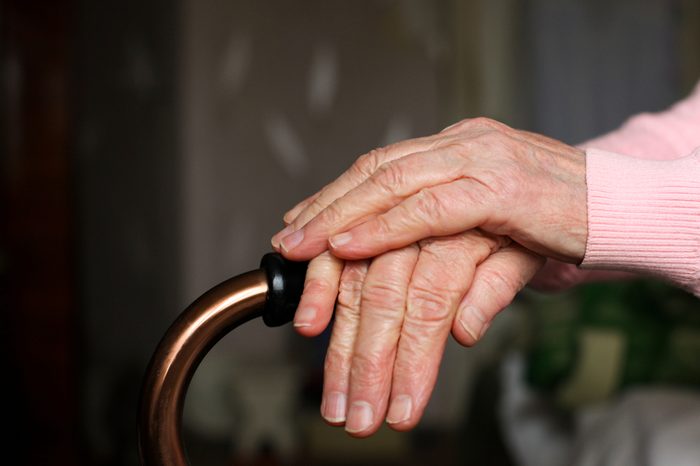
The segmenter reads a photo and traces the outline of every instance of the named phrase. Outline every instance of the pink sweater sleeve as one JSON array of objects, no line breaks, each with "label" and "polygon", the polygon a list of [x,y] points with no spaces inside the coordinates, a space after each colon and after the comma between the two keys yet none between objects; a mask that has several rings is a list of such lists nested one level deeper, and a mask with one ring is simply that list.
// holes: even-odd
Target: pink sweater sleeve
[{"label": "pink sweater sleeve", "polygon": [[552,290],[565,288],[582,282],[618,278],[629,274],[600,271],[605,269],[655,275],[700,294],[700,82],[690,97],[664,112],[638,115],[630,119],[618,130],[584,144],[587,156],[589,231],[587,250],[581,268],[551,260],[531,283],[537,288]]}]

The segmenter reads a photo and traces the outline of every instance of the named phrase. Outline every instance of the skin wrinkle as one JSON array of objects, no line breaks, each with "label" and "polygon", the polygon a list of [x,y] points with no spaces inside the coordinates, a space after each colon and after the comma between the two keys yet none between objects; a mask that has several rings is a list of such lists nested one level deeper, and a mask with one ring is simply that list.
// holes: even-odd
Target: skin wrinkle
[{"label": "skin wrinkle", "polygon": [[438,327],[452,315],[451,305],[454,300],[453,293],[445,295],[430,289],[426,286],[414,283],[409,287],[408,298],[408,308],[411,312],[407,314],[405,321],[410,324],[418,324],[425,327]]}]

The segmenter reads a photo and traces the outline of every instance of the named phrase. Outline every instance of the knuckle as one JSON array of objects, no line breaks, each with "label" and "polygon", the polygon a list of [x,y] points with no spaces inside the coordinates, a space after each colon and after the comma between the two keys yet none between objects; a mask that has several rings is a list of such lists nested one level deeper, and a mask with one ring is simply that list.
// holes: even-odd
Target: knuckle
[{"label": "knuckle", "polygon": [[336,344],[330,344],[327,350],[324,362],[324,372],[328,373],[335,372],[339,372],[350,373],[350,349]]},{"label": "knuckle", "polygon": [[292,223],[295,229],[301,228],[304,226],[312,219],[324,210],[326,206],[317,200],[316,200],[296,216]]},{"label": "knuckle", "polygon": [[322,215],[324,225],[337,225],[343,217],[343,213],[341,208],[337,202],[333,202],[323,210]]},{"label": "knuckle", "polygon": [[380,165],[386,160],[388,151],[388,147],[379,147],[371,150],[366,154],[366,158],[369,163],[370,167],[376,170],[376,168]]},{"label": "knuckle", "polygon": [[462,119],[448,126],[441,131],[440,134],[449,133],[457,133],[461,131],[465,128],[466,125],[468,125],[469,119]]},{"label": "knuckle", "polygon": [[350,372],[350,377],[353,382],[370,387],[376,388],[386,378],[387,365],[386,361],[377,353],[357,353],[353,355],[352,366]]},{"label": "knuckle", "polygon": [[386,157],[386,148],[376,148],[359,157],[353,165],[354,170],[360,175],[365,178],[371,176]]},{"label": "knuckle", "polygon": [[448,128],[450,130],[463,130],[467,129],[472,130],[503,130],[509,127],[505,124],[491,118],[480,116],[479,117],[467,118],[460,121]]},{"label": "knuckle", "polygon": [[432,323],[442,323],[450,319],[451,312],[450,299],[451,291],[437,289],[430,286],[423,286],[415,284],[409,288],[408,297],[408,306],[410,311],[406,317],[423,324]]},{"label": "knuckle", "polygon": [[323,196],[319,196],[319,198],[315,200],[308,206],[304,210],[307,212],[301,212],[306,215],[304,215],[303,219],[308,220],[322,211],[327,207],[327,202],[323,202],[326,200]]},{"label": "knuckle", "polygon": [[355,328],[359,326],[360,318],[360,307],[359,300],[354,297],[347,297],[342,300],[339,298],[335,309],[334,318],[334,332],[338,332],[338,324],[342,321],[341,328],[342,332],[347,332],[347,327]]},{"label": "knuckle", "polygon": [[474,125],[480,128],[500,131],[501,130],[505,130],[508,126],[498,121],[491,118],[486,117],[478,117],[474,119]]},{"label": "knuckle", "polygon": [[360,302],[362,291],[362,282],[358,280],[342,280],[339,286],[339,290],[337,300],[340,305],[353,310],[358,310],[360,306]]},{"label": "knuckle", "polygon": [[471,122],[474,127],[481,128],[491,128],[492,126],[492,121],[489,117],[479,116],[472,119]]},{"label": "knuckle", "polygon": [[329,281],[322,278],[311,278],[305,281],[304,288],[304,293],[317,294],[326,294],[333,291],[333,285]]},{"label": "knuckle", "polygon": [[350,374],[352,360],[351,356],[352,352],[352,348],[346,345],[342,346],[331,344],[326,352],[326,357],[323,362],[323,370],[326,377],[335,377],[340,378],[336,382],[344,383],[344,379]]},{"label": "knuckle", "polygon": [[456,123],[453,128],[464,128],[469,126],[473,124],[473,118],[464,118]]},{"label": "knuckle", "polygon": [[374,234],[378,237],[390,237],[393,227],[389,219],[384,215],[379,215],[373,220],[371,224],[371,228]]},{"label": "knuckle", "polygon": [[343,263],[343,268],[341,274],[341,281],[350,283],[350,282],[362,284],[364,281],[367,272],[368,266],[369,261],[365,260],[359,260],[355,261],[351,261]]},{"label": "knuckle", "polygon": [[430,220],[434,218],[440,218],[443,213],[444,215],[445,208],[443,200],[438,196],[429,188],[423,188],[416,195],[415,211],[413,213],[417,218],[417,219],[430,224]]},{"label": "knuckle", "polygon": [[468,234],[461,234],[444,237],[430,238],[421,242],[421,253],[431,256],[435,262],[443,263],[452,267],[464,267],[470,264],[474,264],[478,262],[478,258],[483,255],[482,251],[486,245],[486,241],[481,240],[480,232],[476,231],[469,231]]},{"label": "knuckle", "polygon": [[397,287],[385,282],[377,282],[375,283],[369,283],[364,286],[362,290],[362,306],[383,311],[389,313],[390,315],[403,313],[405,304],[405,297]]},{"label": "knuckle", "polygon": [[374,175],[370,178],[374,184],[382,190],[393,195],[398,195],[401,190],[400,188],[406,184],[406,174],[404,169],[396,162],[389,162],[380,166]]}]

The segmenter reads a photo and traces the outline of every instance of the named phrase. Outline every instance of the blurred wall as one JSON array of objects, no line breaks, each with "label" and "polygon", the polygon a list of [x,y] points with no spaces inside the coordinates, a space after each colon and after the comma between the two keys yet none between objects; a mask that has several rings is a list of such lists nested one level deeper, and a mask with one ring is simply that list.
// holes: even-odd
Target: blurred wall
[{"label": "blurred wall", "polygon": [[631,115],[645,111],[660,111],[681,97],[681,52],[679,32],[682,12],[678,3],[656,0],[625,0],[616,2],[563,0],[531,0],[527,15],[527,21],[532,42],[528,54],[532,62],[532,126],[534,130],[571,143],[577,143],[616,128]]},{"label": "blurred wall", "polygon": [[181,234],[182,203],[179,134],[178,58],[180,9],[170,1],[127,1],[81,2],[78,15],[77,72],[76,88],[79,125],[75,145],[75,161],[78,179],[75,195],[79,211],[77,234],[81,305],[84,309],[83,336],[85,386],[82,399],[86,436],[90,445],[91,461],[98,464],[135,464],[135,418],[140,381],[150,354],[180,306]]}]

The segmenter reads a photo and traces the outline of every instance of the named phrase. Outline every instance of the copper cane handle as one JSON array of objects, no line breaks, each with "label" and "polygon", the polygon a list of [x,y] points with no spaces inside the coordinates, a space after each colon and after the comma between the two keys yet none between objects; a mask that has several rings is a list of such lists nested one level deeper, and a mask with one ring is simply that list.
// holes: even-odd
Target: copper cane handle
[{"label": "copper cane handle", "polygon": [[142,390],[138,429],[139,453],[142,464],[150,466],[184,466],[188,464],[181,438],[182,413],[187,389],[193,375],[204,356],[223,336],[246,321],[263,315],[266,325],[280,325],[291,320],[302,290],[306,264],[289,262],[276,254],[268,254],[263,258],[262,269],[245,273],[230,279],[209,290],[188,307],[170,327],[156,349],[146,373]]}]

